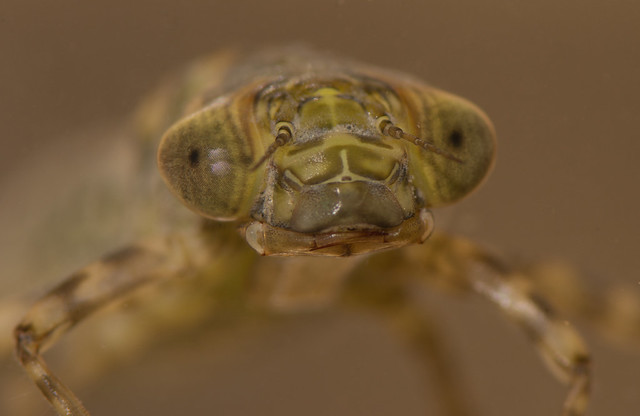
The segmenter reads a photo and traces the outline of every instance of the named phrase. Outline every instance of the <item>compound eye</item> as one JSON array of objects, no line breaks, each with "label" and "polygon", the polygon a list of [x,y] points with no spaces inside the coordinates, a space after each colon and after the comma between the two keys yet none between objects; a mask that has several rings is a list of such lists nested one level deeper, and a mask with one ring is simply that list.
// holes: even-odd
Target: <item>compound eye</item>
[{"label": "compound eye", "polygon": [[252,185],[259,173],[249,169],[252,162],[248,133],[234,125],[225,108],[214,107],[206,109],[180,121],[170,128],[163,138],[158,154],[158,161],[161,174],[171,190],[187,207],[200,214],[216,220],[234,220],[247,216],[252,192]]},{"label": "compound eye", "polygon": [[493,127],[487,116],[477,107],[468,101],[450,94],[438,91],[430,91],[428,108],[424,111],[429,115],[425,119],[419,132],[422,137],[428,137],[436,147],[457,159],[447,158],[428,152],[412,153],[411,164],[416,173],[414,178],[427,206],[442,206],[456,201],[467,195],[480,184],[487,175],[493,163],[495,151],[495,135]]}]

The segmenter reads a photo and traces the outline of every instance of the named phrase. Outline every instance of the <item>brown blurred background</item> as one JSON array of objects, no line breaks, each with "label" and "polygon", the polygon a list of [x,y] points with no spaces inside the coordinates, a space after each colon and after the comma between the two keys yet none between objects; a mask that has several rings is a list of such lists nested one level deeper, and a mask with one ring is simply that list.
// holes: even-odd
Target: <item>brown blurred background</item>
[{"label": "brown blurred background", "polygon": [[[99,163],[104,137],[101,133],[83,135],[83,141],[70,143],[79,131],[94,131],[128,117],[139,99],[168,72],[195,57],[223,47],[303,41],[340,54],[414,74],[439,87],[464,96],[479,104],[492,117],[499,135],[498,163],[488,183],[472,197],[441,214],[443,226],[524,259],[562,258],[576,265],[594,287],[620,285],[637,294],[640,281],[640,196],[640,135],[637,122],[640,111],[640,1],[441,1],[318,1],[258,0],[168,2],[155,0],[55,1],[3,0],[0,9],[0,207],[4,232],[0,238],[3,296],[26,291],[61,277],[21,274],[13,263],[29,261],[21,233],[34,212],[44,211],[64,179],[56,179],[57,168],[74,176],[90,175],[90,167]],[[193,346],[119,372],[103,385],[83,393],[88,406],[98,414],[345,415],[420,415],[433,408],[432,398],[421,395],[425,380],[401,344],[389,338],[372,317],[328,312],[309,319],[293,319],[254,331],[235,344]],[[565,389],[549,376],[522,335],[480,299],[455,299],[437,293],[432,300],[458,362],[465,390],[478,415],[557,415]],[[576,320],[594,352],[596,381],[591,415],[635,415],[640,413],[640,355],[631,348],[617,348],[580,319]],[[21,392],[30,401],[40,400],[35,389]],[[176,385],[169,384],[179,374],[194,374]],[[53,414],[43,405],[36,414]],[[0,371],[16,370],[8,361]]]}]

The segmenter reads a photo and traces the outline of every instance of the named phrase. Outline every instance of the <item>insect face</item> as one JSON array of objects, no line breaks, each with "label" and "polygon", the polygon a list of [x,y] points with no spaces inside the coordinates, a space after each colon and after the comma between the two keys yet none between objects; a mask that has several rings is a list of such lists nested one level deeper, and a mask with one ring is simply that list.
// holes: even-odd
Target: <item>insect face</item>
[{"label": "insect face", "polygon": [[348,255],[391,248],[424,241],[433,230],[433,219],[427,208],[452,202],[471,192],[488,172],[493,156],[493,131],[489,122],[479,109],[466,101],[420,84],[408,83],[395,85],[369,76],[336,74],[330,71],[326,74],[313,73],[268,80],[261,79],[232,94],[217,99],[198,113],[178,123],[166,134],[159,152],[160,167],[169,186],[191,209],[212,219],[239,221],[248,243],[262,255]]},{"label": "insect face", "polygon": [[[371,242],[376,241],[376,249],[387,248],[386,240],[395,240],[404,221],[419,216],[415,213],[420,210],[407,174],[408,161],[404,144],[382,134],[366,100],[344,92],[339,84],[332,88],[332,82],[324,82],[322,87],[305,91],[302,95],[294,91],[281,103],[275,104],[278,113],[285,113],[291,121],[287,128],[291,133],[290,140],[277,148],[266,168],[268,180],[260,199],[254,207],[252,215],[256,221],[249,226],[249,232],[262,237],[263,242],[250,239],[259,251],[265,250],[265,235],[287,229],[286,239],[281,231],[277,232],[279,239],[303,244],[295,251],[303,250],[307,254],[332,254],[343,255],[372,249]],[[426,214],[419,221],[423,230],[414,240],[426,239],[431,228],[430,217]],[[286,109],[292,100],[296,108]]]}]

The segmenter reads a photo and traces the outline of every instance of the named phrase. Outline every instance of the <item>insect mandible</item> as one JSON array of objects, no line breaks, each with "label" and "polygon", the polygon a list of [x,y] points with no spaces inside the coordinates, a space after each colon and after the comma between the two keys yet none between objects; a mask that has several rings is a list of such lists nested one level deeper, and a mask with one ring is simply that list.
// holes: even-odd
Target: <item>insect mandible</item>
[{"label": "insect mandible", "polygon": [[[572,327],[554,317],[543,302],[520,283],[519,274],[490,253],[464,239],[434,233],[434,219],[429,209],[455,203],[480,185],[492,167],[495,150],[495,133],[490,121],[480,109],[468,101],[429,86],[413,77],[296,48],[285,48],[232,59],[234,64],[221,66],[218,57],[197,64],[143,108],[141,134],[147,146],[162,137],[156,157],[160,172],[169,189],[183,204],[203,218],[199,225],[136,243],[81,269],[38,301],[15,328],[17,358],[59,415],[89,415],[79,399],[49,370],[40,354],[65,332],[97,310],[122,299],[145,286],[196,276],[222,282],[239,276],[220,272],[218,264],[243,265],[244,275],[255,283],[232,295],[256,307],[291,311],[343,301],[384,312],[394,328],[420,349],[421,335],[427,329],[409,292],[413,286],[436,276],[485,296],[531,336],[540,354],[558,377],[570,386],[561,414],[577,416],[585,413],[589,392],[589,354],[581,338]],[[444,398],[451,413],[457,404]]]}]

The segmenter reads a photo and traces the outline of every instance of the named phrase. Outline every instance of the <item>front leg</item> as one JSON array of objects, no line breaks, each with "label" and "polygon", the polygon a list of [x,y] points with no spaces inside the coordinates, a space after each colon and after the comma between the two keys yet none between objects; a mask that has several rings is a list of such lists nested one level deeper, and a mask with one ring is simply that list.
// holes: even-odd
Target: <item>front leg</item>
[{"label": "front leg", "polygon": [[457,375],[454,359],[443,335],[441,324],[436,314],[425,313],[425,305],[419,303],[414,294],[405,259],[397,252],[388,252],[370,259],[352,276],[345,288],[342,301],[348,305],[352,305],[375,312],[392,332],[407,344],[433,379],[433,385],[436,390],[433,395],[437,400],[442,414],[448,416],[467,416],[473,414],[468,405],[462,381]]},{"label": "front leg", "polygon": [[184,276],[207,260],[207,251],[198,238],[187,240],[180,236],[173,236],[134,245],[119,251],[78,271],[34,304],[14,331],[18,359],[33,380],[59,415],[76,416],[89,414],[80,401],[49,369],[40,354],[53,344],[60,336],[97,310],[121,299],[141,287],[175,277]]},{"label": "front leg", "polygon": [[436,276],[445,279],[459,287],[467,287],[480,294],[492,302],[506,315],[524,329],[531,338],[542,357],[559,380],[569,384],[569,391],[563,407],[562,416],[580,416],[585,414],[589,398],[590,379],[590,356],[584,341],[574,328],[566,321],[557,317],[548,304],[535,293],[530,282],[525,275],[509,268],[497,257],[466,240],[438,235],[422,247],[412,248],[412,256],[425,267],[421,279],[426,275]]}]

